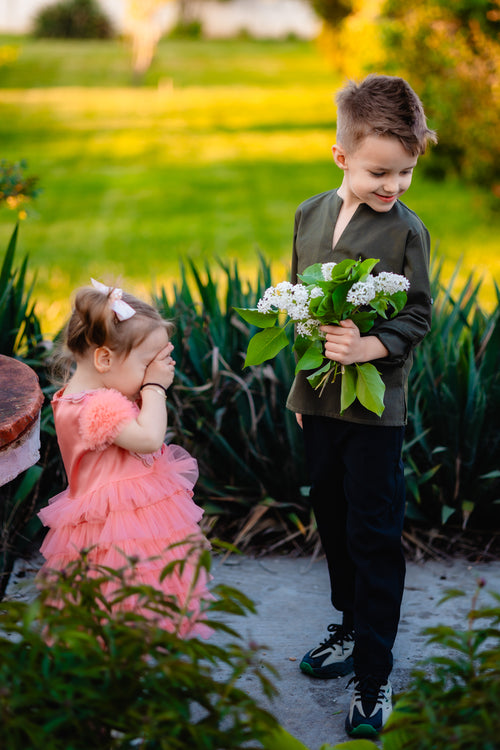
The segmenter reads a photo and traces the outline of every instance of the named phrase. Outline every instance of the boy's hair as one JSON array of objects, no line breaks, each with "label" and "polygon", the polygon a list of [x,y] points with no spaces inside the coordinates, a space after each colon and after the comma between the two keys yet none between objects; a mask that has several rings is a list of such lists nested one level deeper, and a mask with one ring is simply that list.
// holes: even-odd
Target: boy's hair
[{"label": "boy's hair", "polygon": [[354,151],[363,139],[370,135],[396,137],[407,151],[414,156],[424,154],[428,141],[437,142],[436,133],[428,128],[422,103],[408,83],[400,77],[373,74],[368,76],[359,84],[351,81],[338,93],[336,100],[338,108],[337,117],[337,142],[348,151]]},{"label": "boy's hair", "polygon": [[107,346],[116,353],[125,357],[137,346],[141,344],[150,333],[159,327],[164,327],[169,337],[173,334],[174,327],[172,323],[163,319],[158,311],[151,305],[124,291],[122,292],[121,299],[135,310],[135,314],[127,320],[119,320],[110,305],[110,297],[115,287],[109,287],[108,293],[104,293],[91,287],[82,287],[76,292],[73,310],[64,330],[61,345],[52,358],[52,374],[56,382],[64,382],[69,375],[71,367],[76,357],[85,355],[87,351],[93,347]]}]

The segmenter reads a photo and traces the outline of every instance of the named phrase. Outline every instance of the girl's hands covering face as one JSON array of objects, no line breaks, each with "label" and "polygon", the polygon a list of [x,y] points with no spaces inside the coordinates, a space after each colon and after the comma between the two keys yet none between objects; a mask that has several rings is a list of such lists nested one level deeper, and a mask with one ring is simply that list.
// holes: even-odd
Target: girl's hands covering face
[{"label": "girl's hands covering face", "polygon": [[146,368],[144,379],[144,383],[151,382],[155,382],[167,388],[172,384],[175,373],[175,361],[171,356],[174,346],[170,341],[164,348],[160,350],[156,356]]}]

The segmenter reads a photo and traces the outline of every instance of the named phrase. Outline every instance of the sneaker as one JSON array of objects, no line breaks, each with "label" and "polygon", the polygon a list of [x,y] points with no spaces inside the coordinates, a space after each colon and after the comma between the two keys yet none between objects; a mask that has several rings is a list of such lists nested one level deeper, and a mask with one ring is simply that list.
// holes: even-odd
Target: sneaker
[{"label": "sneaker", "polygon": [[307,652],[300,663],[300,669],[307,675],[323,679],[335,678],[346,675],[353,671],[353,662],[354,630],[347,631],[343,629],[342,625],[330,624],[327,630],[332,634],[317,647]]},{"label": "sneaker", "polygon": [[360,679],[352,678],[350,682],[354,681],[354,691],[349,710],[345,723],[346,732],[352,737],[374,737],[381,731],[392,711],[392,688],[388,680],[382,683],[375,677],[369,675]]}]

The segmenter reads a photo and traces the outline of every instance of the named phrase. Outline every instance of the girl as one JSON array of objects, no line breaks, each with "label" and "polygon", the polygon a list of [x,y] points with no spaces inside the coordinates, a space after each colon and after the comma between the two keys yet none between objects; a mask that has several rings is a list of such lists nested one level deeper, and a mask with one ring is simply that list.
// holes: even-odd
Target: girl
[{"label": "girl", "polygon": [[[52,403],[57,436],[68,480],[68,488],[53,499],[38,515],[49,530],[40,550],[46,559],[42,571],[61,570],[83,550],[90,548],[89,559],[91,563],[117,569],[124,568],[129,556],[138,561],[134,571],[134,583],[152,585],[177,598],[178,607],[186,606],[191,615],[179,624],[179,634],[208,636],[211,630],[197,619],[203,599],[210,598],[202,574],[193,588],[193,559],[187,561],[181,573],[179,567],[160,584],[159,576],[166,563],[186,556],[194,540],[206,547],[207,543],[197,526],[203,512],[192,500],[192,489],[198,477],[197,461],[179,446],[163,444],[167,424],[166,395],[174,377],[173,346],[170,342],[171,324],[163,320],[154,308],[117,288],[110,288],[92,280],[93,286],[80,289],[76,295],[74,308],[65,332],[65,344],[68,351],[63,357],[67,381],[65,386],[55,394]],[[166,618],[159,624],[173,631],[175,622]],[[176,544],[190,537],[185,546]],[[70,365],[74,371],[68,379]]]}]

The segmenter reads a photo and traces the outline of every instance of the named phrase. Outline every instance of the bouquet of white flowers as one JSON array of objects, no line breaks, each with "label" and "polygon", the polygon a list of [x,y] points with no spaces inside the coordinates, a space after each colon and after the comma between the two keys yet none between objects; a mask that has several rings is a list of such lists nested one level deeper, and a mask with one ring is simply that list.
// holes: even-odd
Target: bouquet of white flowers
[{"label": "bouquet of white flowers", "polygon": [[379,259],[370,259],[354,261],[346,259],[338,263],[313,264],[298,276],[302,283],[293,285],[285,281],[267,289],[255,308],[235,308],[246,322],[263,329],[250,339],[244,366],[259,364],[276,356],[289,342],[284,328],[293,323],[296,327],[296,336],[293,348],[297,356],[296,374],[302,370],[315,370],[307,378],[312,387],[322,392],[329,381],[333,382],[337,376],[341,375],[341,415],[357,398],[364,407],[380,416],[383,411],[385,386],[375,366],[369,362],[342,366],[324,356],[324,335],[319,326],[330,324],[338,325],[341,320],[351,319],[364,334],[372,328],[377,315],[386,319],[396,316],[406,304],[409,281],[405,276],[384,272],[374,276],[371,272]]}]

